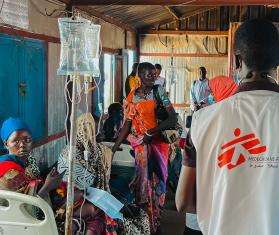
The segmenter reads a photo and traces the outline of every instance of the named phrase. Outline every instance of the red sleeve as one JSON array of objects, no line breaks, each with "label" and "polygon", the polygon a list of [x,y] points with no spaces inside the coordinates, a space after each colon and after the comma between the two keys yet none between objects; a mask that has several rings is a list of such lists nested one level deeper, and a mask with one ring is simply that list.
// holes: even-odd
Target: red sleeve
[{"label": "red sleeve", "polygon": [[1,163],[0,164],[0,177],[1,177],[6,174],[9,170],[13,169],[18,171],[20,172],[24,172],[24,169],[18,164],[12,161],[5,161]]}]

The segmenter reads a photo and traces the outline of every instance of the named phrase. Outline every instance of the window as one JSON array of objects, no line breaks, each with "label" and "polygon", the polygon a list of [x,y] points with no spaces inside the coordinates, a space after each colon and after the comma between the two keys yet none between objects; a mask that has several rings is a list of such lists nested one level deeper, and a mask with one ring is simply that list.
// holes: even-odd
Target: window
[{"label": "window", "polygon": [[[28,29],[29,25],[28,14],[28,0],[5,0],[1,1],[0,2],[0,9],[2,8],[1,12],[0,13],[0,18],[1,16],[0,22],[3,23],[21,28]],[[3,5],[2,6],[2,1],[3,3]]]},{"label": "window", "polygon": [[131,50],[128,50],[128,73],[129,75],[132,71],[132,67],[135,62],[135,51]]},{"label": "window", "polygon": [[114,102],[114,94],[115,86],[114,88],[115,80],[115,57],[114,55],[105,53],[104,56],[103,65],[103,69],[104,91],[104,112],[107,112],[109,105]]}]

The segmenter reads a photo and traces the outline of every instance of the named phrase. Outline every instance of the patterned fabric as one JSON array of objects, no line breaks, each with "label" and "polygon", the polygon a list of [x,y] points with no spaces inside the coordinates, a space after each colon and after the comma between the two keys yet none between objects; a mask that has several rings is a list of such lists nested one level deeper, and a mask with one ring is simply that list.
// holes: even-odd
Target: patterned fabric
[{"label": "patterned fabric", "polygon": [[17,171],[20,172],[24,173],[24,168],[20,165],[12,161],[5,161],[0,164],[1,168],[0,169],[0,177],[3,177],[6,173],[12,169]]},{"label": "patterned fabric", "polygon": [[[109,185],[112,157],[112,151],[107,147],[101,144],[97,144],[93,136],[95,136],[95,129],[94,120],[90,114],[83,114],[78,120],[78,127],[75,160],[76,165],[79,165],[79,172],[75,167],[76,182],[75,182],[80,189],[84,189],[84,181],[86,181],[85,186],[90,186],[110,192]],[[90,215],[83,216],[80,221],[80,216],[77,212],[83,203],[83,192],[77,188],[75,190],[76,198],[75,196],[74,211],[74,222],[80,231],[89,230],[97,234],[113,235],[122,234],[124,227],[121,221],[111,219],[101,210],[92,204],[86,201],[83,207],[91,210]],[[60,233],[64,235],[65,206],[67,190],[67,183],[63,182],[57,190],[53,193],[52,198],[53,203],[56,207],[56,217]],[[141,223],[142,217],[140,217],[135,219],[136,223],[132,220],[130,227],[124,229],[128,231],[139,230],[141,235],[148,235],[151,233],[144,233]],[[59,171],[67,168],[67,161],[69,148],[65,147],[60,156],[60,160],[58,166]],[[88,151],[88,161],[85,160],[84,155],[84,150]],[[88,173],[84,179],[84,172]],[[131,232],[128,234],[135,234]]]},{"label": "patterned fabric", "polygon": [[142,210],[140,211],[140,215],[138,218],[130,219],[124,219],[124,234],[127,235],[150,235],[151,231],[150,230],[149,222],[149,218],[147,214]]},{"label": "patterned fabric", "polygon": [[[85,188],[90,187],[93,183],[96,177],[96,174],[89,171],[79,163],[75,163],[74,166],[74,171],[75,173],[73,177],[74,177],[75,185],[78,189],[82,190]],[[66,182],[68,177],[68,161],[67,157],[68,153],[68,148],[65,148],[58,159],[58,165],[57,169],[59,173],[66,171],[62,180]]]},{"label": "patterned fabric", "polygon": [[[111,150],[107,147],[101,144],[96,144],[96,148],[92,147],[89,152],[88,161],[84,160],[84,152],[77,148],[76,151],[74,170],[75,174],[74,176],[75,180],[75,186],[81,190],[90,186],[98,188],[105,190],[109,190],[109,182],[110,174],[106,173],[108,172],[110,173],[112,154]],[[66,171],[63,179],[66,183],[68,175],[68,160],[69,146],[63,149],[58,160],[58,170],[61,174],[65,169]]]},{"label": "patterned fabric", "polygon": [[15,191],[24,193],[29,194],[28,192],[31,190],[33,194],[34,189],[30,189],[38,186],[39,180],[39,173],[40,175],[39,169],[36,163],[36,159],[31,155],[29,156],[25,168],[22,162],[17,156],[11,155],[4,155],[0,157],[0,189],[7,190]]},{"label": "patterned fabric", "polygon": [[[0,189],[14,191],[34,196],[37,192],[37,189],[41,182],[39,178],[40,173],[35,158],[31,155],[27,158],[27,162],[25,165],[20,159],[20,158],[14,155],[4,155],[0,157]],[[42,218],[42,214],[40,210],[36,207],[31,206],[27,205],[26,209],[31,215],[37,218]],[[4,202],[0,200],[0,206]]]},{"label": "patterned fabric", "polygon": [[151,234],[149,222],[149,218],[147,214],[144,210],[141,209],[140,212],[139,216],[138,216],[134,218],[125,218],[124,216],[124,220],[123,224],[122,221],[117,221],[112,219],[107,216],[106,217],[106,235],[149,235]]},{"label": "patterned fabric", "polygon": [[[135,158],[136,172],[135,177],[130,186],[135,195],[135,203],[144,207],[145,211],[147,212],[152,233],[155,233],[160,225],[160,213],[161,209],[164,204],[166,188],[166,181],[168,173],[167,171],[169,151],[169,145],[163,142],[161,138],[154,135],[152,143],[147,145],[143,143],[143,136],[146,131],[157,126],[157,122],[155,114],[156,104],[154,98],[153,91],[144,99],[136,95],[134,90],[127,98],[124,109],[126,119],[131,120],[132,124],[131,133],[128,138],[135,152]],[[162,92],[162,88],[160,88],[161,99],[166,107],[171,104],[164,92]]]},{"label": "patterned fabric", "polygon": [[[109,184],[110,172],[112,157],[112,151],[107,147],[101,144],[96,143],[95,123],[92,115],[88,113],[89,114],[84,114],[79,117],[77,123],[78,130],[77,131],[77,136],[74,160],[75,162],[74,166],[75,178],[75,189],[74,218],[76,213],[78,217],[73,221],[83,221],[84,227],[81,223],[76,225],[80,230],[84,229],[92,231],[96,234],[104,234],[106,226],[106,218],[103,212],[92,204],[86,201],[83,206],[83,189],[90,186],[109,191]],[[56,209],[56,220],[57,220],[60,233],[63,234],[64,230],[64,224],[66,203],[67,187],[67,177],[64,176],[63,181],[58,189],[52,194],[52,201]],[[68,169],[68,162],[69,146],[66,146],[61,152],[58,163],[58,171],[61,172]],[[82,216],[81,220],[78,212],[82,206],[92,211],[89,216],[89,214]],[[84,151],[86,151],[88,160],[85,159]]]},{"label": "patterned fabric", "polygon": [[[77,217],[78,218],[73,218],[73,225],[75,233],[75,235],[83,235],[86,233],[84,233],[86,229],[92,232],[97,235],[118,235],[115,233],[109,233],[105,232],[106,230],[106,218],[103,212],[97,209],[95,213],[85,218],[81,218]],[[65,227],[65,218],[63,218],[59,220],[58,221],[56,217],[57,228],[58,226],[58,232],[60,235],[64,235],[65,233],[64,229]]]}]

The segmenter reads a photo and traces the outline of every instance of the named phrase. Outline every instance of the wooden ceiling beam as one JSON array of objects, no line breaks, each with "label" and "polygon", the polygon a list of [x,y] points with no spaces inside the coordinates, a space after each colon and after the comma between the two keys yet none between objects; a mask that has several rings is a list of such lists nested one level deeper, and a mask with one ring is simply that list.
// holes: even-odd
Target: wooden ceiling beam
[{"label": "wooden ceiling beam", "polygon": [[[219,6],[240,5],[263,5],[278,4],[278,0],[248,0],[244,1],[238,0],[121,0],[117,1],[113,0],[72,0],[73,5],[128,5],[153,5],[174,6],[182,5],[189,6]],[[69,0],[60,0],[65,3],[68,2],[69,4]]]},{"label": "wooden ceiling beam", "polygon": [[154,34],[159,35],[157,34],[164,35],[199,35],[216,36],[228,36],[228,31],[193,31],[175,30],[142,30],[138,32],[140,33],[138,34],[143,35],[150,34]]}]

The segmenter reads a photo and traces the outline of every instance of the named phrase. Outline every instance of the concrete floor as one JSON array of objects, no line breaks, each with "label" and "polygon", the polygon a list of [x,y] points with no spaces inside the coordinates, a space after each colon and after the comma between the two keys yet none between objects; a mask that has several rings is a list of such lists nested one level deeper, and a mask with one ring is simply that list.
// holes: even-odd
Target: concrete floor
[{"label": "concrete floor", "polygon": [[184,231],[185,221],[185,215],[183,214],[179,214],[177,211],[165,209],[162,214],[161,225],[161,235],[183,235]]},{"label": "concrete floor", "polygon": [[161,224],[161,235],[183,235],[184,231],[185,221],[185,214],[183,213],[178,213],[175,206],[174,195],[174,193],[169,189],[167,194],[166,197],[166,201],[165,208],[162,213]]}]

